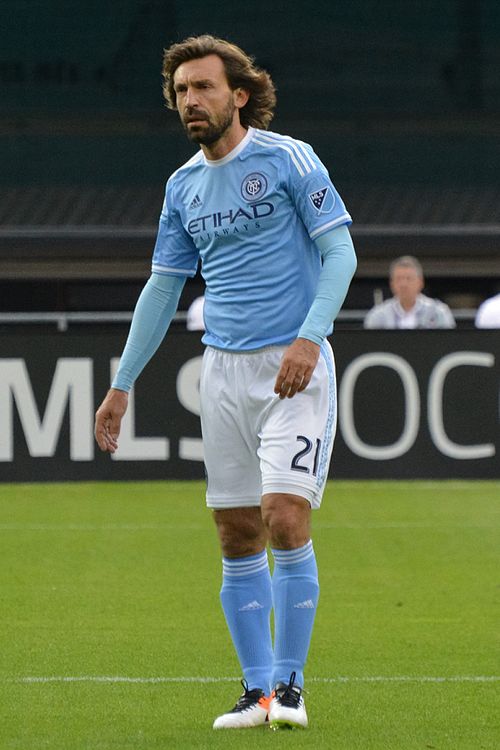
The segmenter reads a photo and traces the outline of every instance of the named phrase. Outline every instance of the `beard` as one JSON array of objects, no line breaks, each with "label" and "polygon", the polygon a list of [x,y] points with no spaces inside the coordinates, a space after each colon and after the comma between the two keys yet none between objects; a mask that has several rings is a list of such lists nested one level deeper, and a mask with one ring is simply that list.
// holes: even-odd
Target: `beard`
[{"label": "beard", "polygon": [[[202,110],[195,109],[187,110],[184,114],[183,125],[190,140],[201,145],[211,145],[219,140],[230,127],[233,121],[235,107],[231,97],[228,101],[224,109],[219,115],[210,117],[207,113]],[[202,122],[190,127],[189,118],[199,117]],[[188,118],[186,122],[184,118]]]}]

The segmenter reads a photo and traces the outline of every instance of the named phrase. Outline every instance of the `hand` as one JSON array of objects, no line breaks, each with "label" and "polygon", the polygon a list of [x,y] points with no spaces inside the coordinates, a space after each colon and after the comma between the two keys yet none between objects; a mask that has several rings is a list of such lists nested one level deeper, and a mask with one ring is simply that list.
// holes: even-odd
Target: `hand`
[{"label": "hand", "polygon": [[291,398],[298,392],[303,391],[309,383],[318,360],[320,351],[319,345],[307,339],[297,338],[284,352],[274,388],[274,392],[282,399],[286,397]]},{"label": "hand", "polygon": [[127,392],[112,388],[108,392],[105,398],[96,413],[95,424],[95,437],[100,449],[114,454],[118,447],[118,438],[120,431],[121,421],[126,411],[128,403],[128,394]]}]

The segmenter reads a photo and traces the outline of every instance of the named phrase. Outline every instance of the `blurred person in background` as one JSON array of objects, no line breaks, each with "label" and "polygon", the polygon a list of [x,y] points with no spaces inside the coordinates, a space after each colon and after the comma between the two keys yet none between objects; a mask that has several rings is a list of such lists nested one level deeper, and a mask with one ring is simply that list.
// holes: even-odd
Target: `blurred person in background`
[{"label": "blurred person in background", "polygon": [[500,328],[500,292],[492,297],[484,300],[477,310],[475,318],[475,326],[478,328]]},{"label": "blurred person in background", "polygon": [[364,328],[371,329],[447,329],[456,327],[456,323],[449,307],[439,300],[430,298],[423,294],[424,278],[422,266],[416,258],[406,254],[394,260],[391,264],[389,270],[389,283],[392,294],[392,298],[374,306],[367,314],[364,320]]},{"label": "blurred person in background", "polygon": [[188,308],[187,313],[186,324],[187,330],[194,331],[201,331],[205,330],[204,315],[204,309],[205,297],[203,295],[195,298]]}]

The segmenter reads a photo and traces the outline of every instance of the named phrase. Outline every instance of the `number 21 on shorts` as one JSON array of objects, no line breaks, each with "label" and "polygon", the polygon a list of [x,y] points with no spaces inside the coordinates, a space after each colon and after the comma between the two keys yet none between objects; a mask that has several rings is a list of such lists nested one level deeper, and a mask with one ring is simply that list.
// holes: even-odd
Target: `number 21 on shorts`
[{"label": "number 21 on shorts", "polygon": [[[302,443],[304,447],[293,456],[291,463],[291,469],[306,473],[312,473],[313,476],[316,476],[318,461],[321,445],[321,441],[318,437],[315,442],[315,444],[307,437],[299,434],[295,439],[300,443]],[[307,456],[312,453],[314,447],[314,453],[312,465],[312,472],[308,464],[310,464],[310,458],[306,459]]]}]

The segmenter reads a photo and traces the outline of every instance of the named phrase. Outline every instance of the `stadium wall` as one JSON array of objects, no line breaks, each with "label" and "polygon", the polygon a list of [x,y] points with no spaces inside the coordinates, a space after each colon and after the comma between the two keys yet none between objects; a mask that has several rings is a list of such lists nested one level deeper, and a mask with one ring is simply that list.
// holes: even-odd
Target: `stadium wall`
[{"label": "stadium wall", "polygon": [[[72,326],[65,332],[39,326],[4,326],[0,334],[0,481],[120,480],[204,478],[200,432],[198,381],[203,348],[199,334],[173,330],[139,379],[122,429],[120,450],[113,458],[99,452],[93,438],[93,412],[107,390],[127,333],[126,326],[118,325]],[[499,388],[500,384],[500,331],[359,331],[339,331],[332,338],[337,360],[339,420],[331,477],[345,478],[500,478]]]}]

